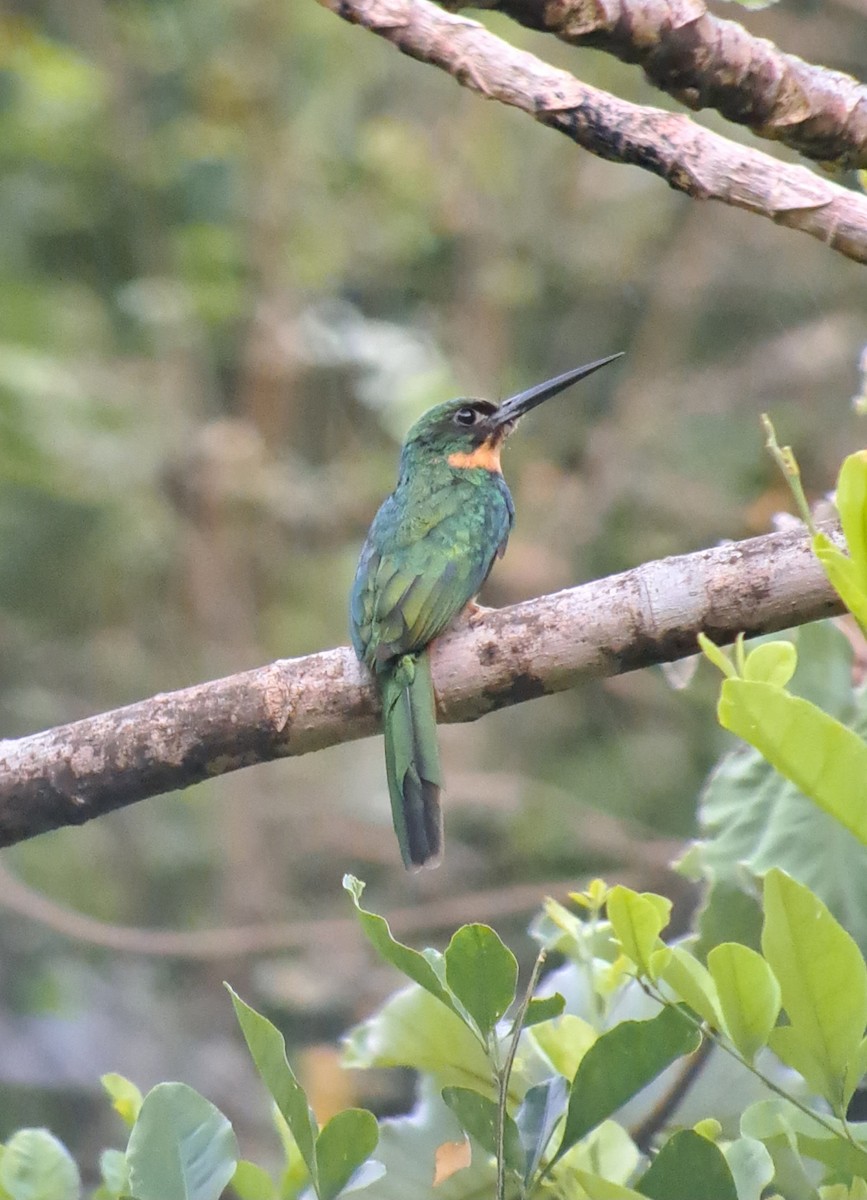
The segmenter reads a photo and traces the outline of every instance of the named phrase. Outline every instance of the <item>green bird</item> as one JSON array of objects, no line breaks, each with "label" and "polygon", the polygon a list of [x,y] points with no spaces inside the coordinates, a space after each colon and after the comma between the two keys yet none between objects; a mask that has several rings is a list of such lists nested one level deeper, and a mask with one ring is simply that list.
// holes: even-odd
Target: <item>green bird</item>
[{"label": "green bird", "polygon": [[504,554],[515,516],[512,498],[501,472],[500,448],[522,415],[615,359],[617,353],[565,373],[507,399],[499,406],[486,400],[458,398],[433,407],[412,426],[401,451],[398,484],[377,512],[363,546],[351,594],[351,636],[357,656],[373,671],[382,701],[386,769],[394,826],[406,868],[438,865],[443,839],[440,793],[443,785],[437,738],[435,701],[427,646],[476,598],[496,559]]}]

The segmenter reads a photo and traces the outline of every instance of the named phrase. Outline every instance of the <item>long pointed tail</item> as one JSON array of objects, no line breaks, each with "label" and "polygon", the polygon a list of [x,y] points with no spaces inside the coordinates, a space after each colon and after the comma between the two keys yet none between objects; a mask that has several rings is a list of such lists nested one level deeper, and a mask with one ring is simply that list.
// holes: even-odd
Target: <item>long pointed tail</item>
[{"label": "long pointed tail", "polygon": [[379,682],[382,696],[386,768],[394,824],[404,864],[409,869],[438,865],[442,850],[443,833],[440,799],[442,785],[437,736],[435,705],[428,653],[403,656],[380,670]]}]

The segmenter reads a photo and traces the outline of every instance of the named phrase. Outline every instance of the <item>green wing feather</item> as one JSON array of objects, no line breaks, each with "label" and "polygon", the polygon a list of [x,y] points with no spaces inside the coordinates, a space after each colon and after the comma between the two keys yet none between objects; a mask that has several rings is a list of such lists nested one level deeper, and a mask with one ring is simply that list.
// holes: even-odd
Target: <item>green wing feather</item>
[{"label": "green wing feather", "polygon": [[445,629],[479,591],[497,554],[503,551],[514,515],[508,490],[499,477],[483,490],[475,485],[455,486],[421,497],[397,493],[385,501],[375,519],[362,552],[351,598],[351,631],[356,652],[376,673],[382,699],[387,773],[394,825],[406,867],[436,864],[442,849],[440,798],[442,778],[437,741],[435,701],[426,646]]}]

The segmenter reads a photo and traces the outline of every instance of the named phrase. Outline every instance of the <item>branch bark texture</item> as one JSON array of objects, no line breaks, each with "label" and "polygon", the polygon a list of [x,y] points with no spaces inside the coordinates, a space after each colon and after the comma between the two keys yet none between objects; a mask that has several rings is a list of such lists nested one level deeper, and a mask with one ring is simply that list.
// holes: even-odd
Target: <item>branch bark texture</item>
[{"label": "branch bark texture", "polygon": [[867,196],[847,190],[801,166],[786,164],[760,151],[733,142],[696,124],[685,114],[636,105],[591,86],[496,37],[477,22],[442,10],[430,0],[318,0],[324,7],[386,39],[404,53],[445,70],[463,84],[492,99],[522,110],[602,158],[639,166],[661,177],[674,189],[698,199],[712,199],[768,217],[776,223],[805,232],[858,262],[867,262]]},{"label": "branch bark texture", "polygon": [[601,49],[628,63],[639,63],[652,84],[692,109],[714,108],[726,119],[749,127],[757,136],[782,142],[808,158],[849,168],[867,167],[867,87],[849,75],[809,63],[796,56],[784,53],[772,41],[754,36],[740,24],[711,14],[702,0],[471,0],[441,0],[443,7],[454,12],[464,8],[499,10],[529,28],[549,32],[568,43]]},{"label": "branch bark texture", "polygon": [[[570,688],[584,677],[612,675],[694,654],[700,629],[718,642],[730,642],[741,630],[749,635],[778,630],[842,611],[803,533],[797,529],[647,564],[624,573],[487,614],[478,624],[461,626],[439,639],[432,652],[440,721],[467,722],[499,708]],[[377,732],[380,708],[374,687],[348,647],[277,662],[261,668],[144,701],[22,739],[0,742],[0,847],[58,827],[79,824],[131,803],[261,762],[309,752]]]}]

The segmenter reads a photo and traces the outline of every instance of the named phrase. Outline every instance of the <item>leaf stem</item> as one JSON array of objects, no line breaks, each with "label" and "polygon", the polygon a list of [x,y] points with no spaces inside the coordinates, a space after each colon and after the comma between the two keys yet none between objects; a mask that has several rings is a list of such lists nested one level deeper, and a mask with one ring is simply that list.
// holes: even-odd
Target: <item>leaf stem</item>
[{"label": "leaf stem", "polygon": [[496,1139],[497,1178],[496,1193],[497,1200],[505,1200],[505,1128],[509,1082],[515,1059],[525,1016],[537,984],[547,953],[543,947],[539,953],[534,963],[528,983],[516,1014],[504,1064],[497,1072],[498,1097]]},{"label": "leaf stem", "polygon": [[[846,1142],[846,1136],[823,1117],[797,1098],[786,1091],[746,1059],[718,1032],[688,1011],[681,1005],[676,1005],[678,1009],[687,1020],[706,1037],[713,1041],[715,1045],[746,1068],[771,1091],[797,1108],[800,1112],[820,1125],[833,1136]],[[646,994],[663,1006],[674,1007],[673,1003],[644,981],[635,977]]]},{"label": "leaf stem", "polygon": [[813,537],[817,532],[814,520],[802,486],[800,469],[791,446],[781,447],[777,439],[775,429],[767,413],[761,415],[761,421],[766,434],[766,446],[783,474],[793,495],[801,517]]}]

